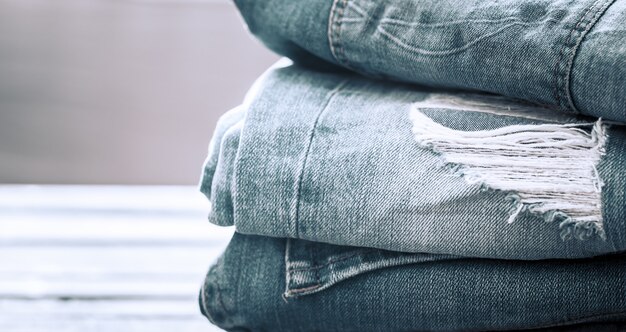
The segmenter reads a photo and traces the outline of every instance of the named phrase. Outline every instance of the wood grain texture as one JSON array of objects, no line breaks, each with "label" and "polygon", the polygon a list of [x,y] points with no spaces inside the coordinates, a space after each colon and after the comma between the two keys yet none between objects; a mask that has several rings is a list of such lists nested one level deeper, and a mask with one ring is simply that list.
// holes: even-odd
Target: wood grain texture
[{"label": "wood grain texture", "polygon": [[208,207],[204,198],[192,187],[12,186],[0,186],[0,331],[62,331],[218,331],[198,311],[197,294],[208,267],[222,252],[232,234],[232,230],[211,225],[205,220]]}]

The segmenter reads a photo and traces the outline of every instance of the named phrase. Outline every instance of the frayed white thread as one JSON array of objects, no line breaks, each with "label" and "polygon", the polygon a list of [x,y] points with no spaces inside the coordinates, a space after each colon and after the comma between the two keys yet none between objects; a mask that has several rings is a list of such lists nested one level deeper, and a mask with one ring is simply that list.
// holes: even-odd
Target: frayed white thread
[{"label": "frayed white thread", "polygon": [[576,238],[584,241],[595,234],[606,239],[602,221],[601,190],[603,183],[595,167],[603,156],[606,139],[606,127],[600,119],[594,123],[566,124],[514,125],[491,130],[473,131],[459,131],[438,124],[419,110],[426,105],[419,103],[413,105],[410,115],[416,140],[423,146],[441,154],[450,169],[471,184],[480,184],[482,188],[511,192],[506,198],[513,203],[508,222],[513,222],[522,212],[526,211],[543,216],[546,221],[559,222],[562,239]]},{"label": "frayed white thread", "polygon": [[439,109],[443,108],[453,110],[469,111],[501,115],[522,117],[530,119],[555,122],[572,122],[577,119],[570,113],[554,111],[540,106],[515,100],[501,96],[484,94],[459,93],[455,94],[432,94],[426,99],[415,104],[418,108],[428,108]]}]

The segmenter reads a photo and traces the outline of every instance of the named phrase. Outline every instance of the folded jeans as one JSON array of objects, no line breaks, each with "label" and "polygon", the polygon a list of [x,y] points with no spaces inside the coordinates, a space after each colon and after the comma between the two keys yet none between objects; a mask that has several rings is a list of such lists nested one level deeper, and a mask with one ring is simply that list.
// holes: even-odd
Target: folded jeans
[{"label": "folded jeans", "polygon": [[502,1],[402,0],[235,0],[248,26],[269,48],[294,60],[298,65],[280,64],[267,71],[253,86],[242,105],[221,117],[211,142],[200,189],[211,201],[210,221],[221,226],[235,225],[236,231],[226,251],[209,270],[199,298],[202,313],[215,324],[230,331],[339,331],[502,330],[525,329],[617,331],[626,327],[626,133],[626,51],[626,0],[506,0]]},{"label": "folded jeans", "polygon": [[602,121],[544,109],[492,95],[460,93],[375,80],[345,73],[329,73],[298,66],[272,68],[256,83],[242,106],[224,115],[220,120],[211,143],[200,189],[211,199],[210,221],[219,225],[235,225],[239,233],[303,239],[318,242],[401,251],[501,259],[581,258],[625,251],[626,247],[626,157],[626,131],[623,126],[606,124]]},{"label": "folded jeans", "polygon": [[[224,254],[209,271],[200,295],[200,309],[213,323],[229,331],[385,331],[452,330],[477,331],[546,328],[550,331],[571,331],[619,331],[626,326],[626,255],[616,255],[599,258],[574,260],[518,261],[458,258],[425,254],[409,254],[373,249],[339,246],[294,239],[273,238],[235,233]],[[575,324],[585,324],[576,330]]]},{"label": "folded jeans", "polygon": [[445,0],[235,0],[250,30],[271,49],[298,62],[327,68],[331,64],[371,76],[417,83],[434,87],[476,90],[504,95],[543,104],[548,107],[622,122],[626,121],[626,0],[471,0],[465,1]]}]

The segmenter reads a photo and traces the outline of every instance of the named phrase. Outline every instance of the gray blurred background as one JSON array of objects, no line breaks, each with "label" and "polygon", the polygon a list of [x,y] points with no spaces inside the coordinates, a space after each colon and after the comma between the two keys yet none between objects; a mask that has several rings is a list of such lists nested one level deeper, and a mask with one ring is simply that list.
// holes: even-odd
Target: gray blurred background
[{"label": "gray blurred background", "polygon": [[228,0],[0,0],[0,183],[117,184],[197,184],[214,124],[220,114],[237,105],[254,79],[278,58],[249,36],[233,5]]}]

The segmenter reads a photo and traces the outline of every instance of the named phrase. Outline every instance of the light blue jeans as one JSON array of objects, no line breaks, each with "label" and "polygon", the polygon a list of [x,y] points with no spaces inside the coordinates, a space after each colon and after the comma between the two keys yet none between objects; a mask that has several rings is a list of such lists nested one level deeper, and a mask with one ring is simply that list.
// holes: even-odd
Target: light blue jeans
[{"label": "light blue jeans", "polygon": [[626,251],[626,206],[624,202],[626,183],[626,132],[622,126],[605,124],[596,119],[582,118],[488,95],[465,94],[374,80],[346,73],[321,72],[297,66],[271,69],[254,85],[242,106],[225,114],[218,123],[205,167],[201,188],[211,201],[210,221],[219,225],[234,225],[241,233],[400,251],[487,258],[531,260],[557,258],[579,258]]},{"label": "light blue jeans", "polygon": [[235,0],[250,30],[270,48],[299,62],[321,66],[338,65],[370,76],[417,83],[427,86],[485,91],[540,103],[552,108],[626,122],[626,1],[622,0],[421,0]]},{"label": "light blue jeans", "polygon": [[237,231],[223,256],[211,267],[200,294],[200,309],[214,324],[232,331],[363,331],[550,329],[618,331],[626,321],[626,203],[626,129],[619,123],[626,121],[626,33],[626,6],[624,0],[539,1],[365,0],[235,0],[251,31],[274,50],[293,59],[298,65],[275,66],[256,82],[241,106],[225,114],[216,126],[200,187],[211,201],[210,221],[219,225],[235,225]]}]

